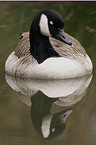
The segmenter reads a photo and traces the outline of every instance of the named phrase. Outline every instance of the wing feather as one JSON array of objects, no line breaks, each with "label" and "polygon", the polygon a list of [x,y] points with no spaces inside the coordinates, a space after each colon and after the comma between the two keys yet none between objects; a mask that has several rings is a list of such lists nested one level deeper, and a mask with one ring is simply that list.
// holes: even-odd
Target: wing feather
[{"label": "wing feather", "polygon": [[85,50],[81,45],[78,40],[77,40],[71,36],[66,33],[65,33],[67,37],[71,40],[72,44],[71,46],[62,42],[51,37],[50,38],[51,45],[52,45],[55,50],[60,56],[69,58],[73,59],[71,58],[76,58],[80,56],[81,55],[85,57],[86,55],[86,51]]},{"label": "wing feather", "polygon": [[29,36],[29,32],[27,32],[20,34],[21,36],[21,38],[15,50],[15,54],[20,60],[21,58],[21,63],[25,63],[27,65],[32,62],[32,63],[36,63],[34,62],[38,63],[37,62],[32,56],[30,52],[30,47]]},{"label": "wing feather", "polygon": [[[71,36],[66,33],[65,33],[70,40],[71,40],[72,44],[72,46],[66,44],[62,42],[51,37],[49,39],[51,44],[54,49],[60,56],[65,57],[71,59],[81,59],[82,62],[82,57],[86,57],[86,52],[85,50],[81,45],[78,40],[77,40]],[[32,62],[30,61],[35,62],[37,62],[32,56],[30,52],[30,47],[29,36],[29,32],[25,32],[27,33],[22,33],[21,36],[21,38],[17,46],[15,51],[15,55],[19,58],[23,57],[22,58],[22,62],[24,63],[25,61]]]},{"label": "wing feather", "polygon": [[19,58],[23,56],[31,55],[30,52],[30,48],[29,37],[29,33],[28,32],[26,33],[21,34],[21,38],[15,50],[15,55],[19,57],[17,58]]}]

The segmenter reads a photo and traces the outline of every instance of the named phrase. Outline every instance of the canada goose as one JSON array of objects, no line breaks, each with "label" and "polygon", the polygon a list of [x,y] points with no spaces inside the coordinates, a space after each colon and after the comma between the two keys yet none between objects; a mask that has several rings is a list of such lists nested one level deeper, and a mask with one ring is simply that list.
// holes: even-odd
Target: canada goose
[{"label": "canada goose", "polygon": [[47,79],[56,79],[73,78],[80,77],[92,73],[93,66],[91,61],[85,50],[77,40],[63,31],[64,26],[64,22],[63,19],[60,14],[53,10],[47,9],[40,11],[35,17],[33,21],[29,32],[23,33],[21,34],[21,38],[15,50],[9,56],[5,64],[5,69],[6,73],[17,76],[24,77],[32,78]]}]

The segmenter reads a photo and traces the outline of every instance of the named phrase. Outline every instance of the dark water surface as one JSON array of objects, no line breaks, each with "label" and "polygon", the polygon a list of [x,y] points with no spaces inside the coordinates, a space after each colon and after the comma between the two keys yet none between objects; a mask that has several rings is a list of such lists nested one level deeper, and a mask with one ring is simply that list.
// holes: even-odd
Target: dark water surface
[{"label": "dark water surface", "polygon": [[[44,144],[53,145],[96,145],[96,2],[0,2],[0,145],[40,145]],[[93,76],[87,76],[80,79],[71,80],[51,81],[29,80],[16,78],[9,76],[5,75],[4,65],[7,58],[10,53],[15,49],[17,44],[19,40],[19,33],[28,31],[30,27],[32,21],[35,15],[41,10],[46,8],[55,10],[59,12],[62,16],[64,18],[65,26],[64,28],[66,32],[78,39],[85,49],[92,60],[94,68]]]}]

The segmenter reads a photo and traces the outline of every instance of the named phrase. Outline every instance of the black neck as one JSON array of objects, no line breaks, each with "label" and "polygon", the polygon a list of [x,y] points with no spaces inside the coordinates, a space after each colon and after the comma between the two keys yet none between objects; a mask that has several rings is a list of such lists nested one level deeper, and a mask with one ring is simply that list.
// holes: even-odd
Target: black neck
[{"label": "black neck", "polygon": [[43,62],[45,60],[50,57],[59,57],[59,54],[55,51],[50,43],[49,38],[50,37],[43,36],[43,35],[39,33],[40,34],[36,35],[37,33],[32,32],[30,35],[30,51],[32,55],[37,61],[39,64]]}]

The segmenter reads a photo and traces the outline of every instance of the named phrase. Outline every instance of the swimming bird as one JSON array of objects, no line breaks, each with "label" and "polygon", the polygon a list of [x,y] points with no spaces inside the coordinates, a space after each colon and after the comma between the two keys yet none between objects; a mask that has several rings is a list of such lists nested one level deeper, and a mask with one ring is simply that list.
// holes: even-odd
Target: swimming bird
[{"label": "swimming bird", "polygon": [[17,76],[22,77],[32,78],[45,79],[60,79],[71,78],[75,78],[90,74],[91,73],[93,68],[91,60],[87,54],[85,50],[81,45],[78,40],[77,40],[68,34],[64,32],[64,22],[62,16],[57,12],[53,10],[49,9],[47,9],[40,11],[34,18],[29,32],[22,33],[20,34],[21,38],[15,50],[9,56],[5,64],[5,70],[8,74]]}]

